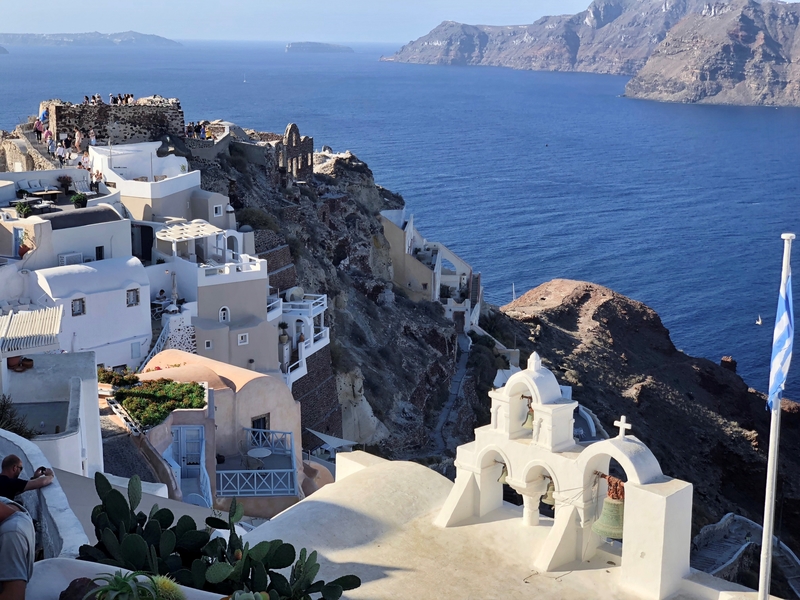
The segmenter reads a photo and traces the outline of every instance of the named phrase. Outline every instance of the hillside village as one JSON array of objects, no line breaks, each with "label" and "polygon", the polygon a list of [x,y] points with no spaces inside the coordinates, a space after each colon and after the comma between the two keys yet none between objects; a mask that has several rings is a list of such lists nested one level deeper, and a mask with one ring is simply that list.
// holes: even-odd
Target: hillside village
[{"label": "hillside village", "polygon": [[[204,121],[202,136],[189,129],[179,100],[154,96],[121,106],[44,100],[37,112],[51,139],[78,144],[62,164],[37,137],[34,118],[0,140],[0,389],[32,430],[31,440],[0,430],[0,451],[20,455],[27,473],[44,463],[54,468],[57,483],[25,495],[26,506],[43,525],[38,540],[42,554],[29,597],[54,598],[76,577],[104,573],[96,555],[106,550],[93,508],[98,474],[120,491],[141,485],[142,511],[156,505],[201,523],[215,510],[238,515],[229,536],[252,544],[276,538],[318,549],[326,579],[356,573],[362,586],[345,593],[352,598],[430,597],[444,565],[464,577],[468,596],[450,582],[443,597],[483,597],[486,586],[507,590],[497,597],[518,598],[556,593],[557,575],[576,597],[596,597],[596,590],[645,598],[740,598],[753,564],[750,537],[731,542],[730,532],[758,534],[759,525],[741,516],[693,531],[693,483],[672,478],[626,420],[603,403],[600,416],[573,393],[581,374],[560,373],[555,355],[543,361],[534,343],[511,344],[484,302],[480,273],[445,245],[425,238],[399,196],[376,185],[368,167],[351,153],[320,149],[292,123],[283,134],[257,132],[226,121]],[[775,591],[798,594],[800,563],[787,545],[782,547]],[[609,508],[620,502],[620,484],[629,502],[614,529],[603,529]],[[187,589],[189,598],[217,598],[206,589]],[[71,137],[78,131],[93,132],[95,143]],[[192,578],[169,570],[185,586]],[[714,511],[731,505],[715,497]],[[476,356],[489,362],[481,374]]]}]

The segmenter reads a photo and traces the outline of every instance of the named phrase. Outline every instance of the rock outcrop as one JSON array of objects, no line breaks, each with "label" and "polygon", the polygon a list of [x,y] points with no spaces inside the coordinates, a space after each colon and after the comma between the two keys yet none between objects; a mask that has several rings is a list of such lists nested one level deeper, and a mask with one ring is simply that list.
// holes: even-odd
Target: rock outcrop
[{"label": "rock outcrop", "polygon": [[695,103],[794,106],[800,105],[800,4],[760,3],[751,0],[728,4],[716,3],[700,14],[691,15],[670,30],[665,40],[655,50],[645,65],[626,87],[626,96],[653,100]]},{"label": "rock outcrop", "polygon": [[[737,512],[760,523],[763,507],[769,425],[764,395],[750,388],[732,371],[708,360],[693,358],[676,349],[658,315],[648,307],[596,284],[567,280],[555,280],[539,286],[486,318],[486,328],[502,342],[516,340],[525,354],[536,350],[562,383],[573,385],[573,398],[593,411],[608,431],[613,431],[613,422],[624,414],[633,425],[632,432],[652,449],[666,474],[694,483],[694,530],[718,520],[728,512]],[[785,418],[780,461],[780,510],[783,516],[782,538],[796,549],[800,546],[800,442],[797,403],[784,400]]]},{"label": "rock outcrop", "polygon": [[1,46],[0,47],[0,55],[7,54],[9,53],[8,50]]},{"label": "rock outcrop", "polygon": [[800,106],[800,69],[797,58],[800,53],[800,5],[750,0],[595,0],[587,10],[575,15],[544,17],[531,25],[513,26],[475,26],[446,21],[425,36],[406,45],[394,55],[381,60],[427,64],[499,66],[530,70],[575,71],[636,76],[627,85],[626,96],[664,101],[754,105]]}]

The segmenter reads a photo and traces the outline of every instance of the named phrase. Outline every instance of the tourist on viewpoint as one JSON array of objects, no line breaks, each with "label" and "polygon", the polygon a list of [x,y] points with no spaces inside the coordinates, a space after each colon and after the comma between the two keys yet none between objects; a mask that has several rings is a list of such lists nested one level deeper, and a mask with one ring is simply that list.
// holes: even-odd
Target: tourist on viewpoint
[{"label": "tourist on viewpoint", "polygon": [[24,600],[27,585],[33,574],[35,550],[35,533],[32,518],[22,506],[8,499],[0,498],[0,600]]},{"label": "tourist on viewpoint", "polygon": [[54,477],[53,471],[44,467],[38,467],[30,480],[24,479],[20,477],[23,470],[23,465],[21,459],[17,456],[12,454],[5,457],[2,462],[0,473],[0,496],[11,499],[26,491],[42,488],[51,484]]}]

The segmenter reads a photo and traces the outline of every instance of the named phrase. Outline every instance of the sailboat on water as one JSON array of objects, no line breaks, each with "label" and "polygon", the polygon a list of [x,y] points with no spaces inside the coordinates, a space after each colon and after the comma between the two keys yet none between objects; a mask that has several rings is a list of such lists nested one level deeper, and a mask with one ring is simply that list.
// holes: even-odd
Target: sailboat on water
[{"label": "sailboat on water", "polygon": [[759,314],[755,324],[760,326],[761,325],[763,324],[761,315]]}]

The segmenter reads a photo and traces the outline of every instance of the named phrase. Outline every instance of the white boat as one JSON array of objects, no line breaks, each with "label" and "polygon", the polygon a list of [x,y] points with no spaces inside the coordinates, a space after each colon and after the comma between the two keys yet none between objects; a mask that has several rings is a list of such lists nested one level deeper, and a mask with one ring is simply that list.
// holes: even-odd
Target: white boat
[{"label": "white boat", "polygon": [[756,322],[756,325],[762,325],[763,322],[762,321],[761,315],[759,315]]}]

